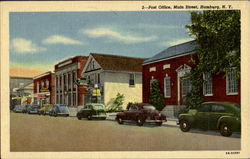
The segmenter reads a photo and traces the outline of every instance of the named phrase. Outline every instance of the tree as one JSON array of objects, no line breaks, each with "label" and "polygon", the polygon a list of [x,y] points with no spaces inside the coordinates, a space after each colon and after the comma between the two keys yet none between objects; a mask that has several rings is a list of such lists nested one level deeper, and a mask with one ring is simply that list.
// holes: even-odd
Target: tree
[{"label": "tree", "polygon": [[151,88],[149,102],[150,103],[155,106],[157,110],[162,110],[164,108],[165,104],[163,96],[160,90],[159,84],[157,80],[153,80],[151,84]]},{"label": "tree", "polygon": [[110,112],[117,111],[122,111],[123,108],[121,107],[124,101],[124,95],[119,93],[117,93],[116,98],[115,98],[113,103],[109,109],[108,111]]},{"label": "tree", "polygon": [[196,54],[198,59],[196,62],[193,58],[192,61],[198,65],[192,70],[189,76],[192,82],[192,86],[191,96],[201,97],[202,93],[201,89],[204,81],[201,79],[203,73],[208,72],[212,74],[218,74],[222,72],[228,72],[231,68],[235,68],[237,72],[238,78],[240,77],[240,10],[220,10],[218,11],[211,11],[195,12],[191,12],[191,25],[186,26],[189,31],[190,35],[195,37],[196,42],[200,45],[200,48],[196,50]]}]

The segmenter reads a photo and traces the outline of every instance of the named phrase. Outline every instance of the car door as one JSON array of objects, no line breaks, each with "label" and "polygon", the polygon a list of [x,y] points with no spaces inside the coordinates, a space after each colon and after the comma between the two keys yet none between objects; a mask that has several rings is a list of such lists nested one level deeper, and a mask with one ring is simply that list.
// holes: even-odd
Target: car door
[{"label": "car door", "polygon": [[209,125],[209,116],[211,108],[211,105],[206,103],[207,104],[202,104],[197,110],[197,112],[195,116],[196,126],[197,127],[203,129],[208,129]]},{"label": "car door", "polygon": [[90,105],[85,105],[82,111],[82,114],[83,118],[87,118],[88,114],[89,116],[90,110]]},{"label": "car door", "polygon": [[209,121],[209,128],[212,129],[217,129],[217,125],[218,121],[221,116],[226,116],[231,114],[229,113],[228,113],[226,109],[223,105],[215,103],[213,105],[212,103],[211,110]]},{"label": "car door", "polygon": [[137,107],[135,105],[131,105],[133,106],[130,106],[129,110],[126,112],[126,116],[127,120],[137,120],[135,118],[137,110]]}]

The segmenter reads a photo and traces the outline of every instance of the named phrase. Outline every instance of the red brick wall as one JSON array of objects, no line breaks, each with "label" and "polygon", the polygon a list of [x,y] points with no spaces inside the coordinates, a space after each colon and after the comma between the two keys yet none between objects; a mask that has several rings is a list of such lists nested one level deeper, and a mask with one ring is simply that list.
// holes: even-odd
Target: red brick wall
[{"label": "red brick wall", "polygon": [[[167,73],[171,80],[171,97],[169,98],[164,98],[165,100],[165,104],[168,105],[177,105],[178,103],[177,86],[177,74],[176,69],[182,65],[185,64],[192,67],[192,68],[196,66],[195,65],[190,63],[190,59],[191,57],[196,58],[194,54],[192,55],[188,55],[179,57],[150,64],[144,65],[143,68],[143,88],[142,92],[143,96],[143,102],[147,103],[148,101],[149,103],[150,87],[150,79],[151,81],[153,75],[154,79],[157,79],[160,85],[161,92],[162,92],[164,96],[164,76],[165,78]],[[221,74],[213,77],[213,89],[214,95],[211,97],[205,97],[204,101],[228,101],[238,103],[240,103],[240,90],[238,95],[226,95],[226,80],[223,74]],[[170,64],[170,69],[167,69],[163,70],[163,65],[165,65],[166,64]],[[149,67],[156,67],[156,71],[154,72],[149,72]],[[240,84],[239,83],[239,87],[240,89]]]},{"label": "red brick wall", "polygon": [[[50,74],[43,76],[39,78],[33,80],[34,86],[33,85],[34,89],[34,94],[40,93],[41,85],[42,80],[44,83],[44,87],[46,87],[46,80],[50,81],[49,82],[50,99],[50,103],[53,104],[54,104],[55,92],[55,77],[53,73],[50,73]],[[37,92],[37,83],[39,83],[39,92]]]}]

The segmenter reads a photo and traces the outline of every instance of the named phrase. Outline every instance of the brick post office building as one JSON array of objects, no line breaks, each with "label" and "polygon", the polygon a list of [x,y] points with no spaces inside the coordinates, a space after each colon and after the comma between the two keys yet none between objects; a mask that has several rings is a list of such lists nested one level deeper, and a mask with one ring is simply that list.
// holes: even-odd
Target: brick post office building
[{"label": "brick post office building", "polygon": [[85,89],[80,88],[76,85],[74,81],[79,78],[81,78],[81,74],[84,67],[87,61],[88,57],[84,56],[76,56],[64,60],[55,65],[55,68],[54,73],[55,71],[56,87],[55,91],[56,101],[54,101],[58,104],[65,104],[69,106],[74,106],[83,105],[84,103],[84,97]]},{"label": "brick post office building", "polygon": [[[190,70],[196,66],[190,62],[192,56],[196,59],[195,49],[199,48],[199,45],[194,41],[190,41],[185,43],[184,43],[167,48],[167,49],[144,61],[143,66],[143,102],[149,102],[150,90],[150,84],[152,80],[156,80],[159,82],[161,91],[163,93],[165,101],[165,105],[170,106],[185,105],[185,97],[192,87],[191,80],[183,78],[190,72]],[[240,80],[236,80],[236,71],[232,68],[230,72],[225,73],[221,73],[214,75],[208,73],[204,73],[203,76],[204,80],[207,81],[203,86],[204,101],[225,101],[237,103],[240,103]]]},{"label": "brick post office building", "polygon": [[34,103],[41,105],[44,104],[53,104],[56,102],[54,101],[55,95],[55,79],[54,72],[53,74],[50,70],[49,72],[44,73],[34,77],[33,79],[34,95]]}]

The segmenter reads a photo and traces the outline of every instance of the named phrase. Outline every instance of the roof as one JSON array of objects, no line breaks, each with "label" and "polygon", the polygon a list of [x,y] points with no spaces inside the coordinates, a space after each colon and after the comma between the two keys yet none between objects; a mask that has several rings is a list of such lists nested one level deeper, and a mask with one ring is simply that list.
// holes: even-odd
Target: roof
[{"label": "roof", "polygon": [[102,68],[104,70],[122,71],[140,72],[142,72],[142,64],[145,59],[143,58],[139,58],[123,56],[113,55],[105,54],[91,53],[91,54],[93,57],[98,63]]},{"label": "roof", "polygon": [[143,63],[144,64],[145,64],[157,61],[168,58],[173,57],[184,54],[193,52],[195,50],[198,48],[199,48],[199,46],[195,40],[194,40],[187,42],[172,46],[166,49],[161,52],[150,58],[145,60]]},{"label": "roof", "polygon": [[53,73],[50,71],[47,72],[43,73],[34,77],[33,79],[37,79],[51,74]]},{"label": "roof", "polygon": [[86,60],[87,62],[88,57],[86,56],[73,56],[75,57],[70,57],[57,63],[56,65],[55,63],[55,71],[60,68],[70,65],[73,63],[80,62],[83,60]]}]

